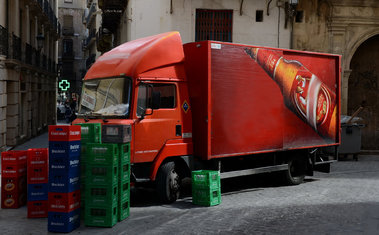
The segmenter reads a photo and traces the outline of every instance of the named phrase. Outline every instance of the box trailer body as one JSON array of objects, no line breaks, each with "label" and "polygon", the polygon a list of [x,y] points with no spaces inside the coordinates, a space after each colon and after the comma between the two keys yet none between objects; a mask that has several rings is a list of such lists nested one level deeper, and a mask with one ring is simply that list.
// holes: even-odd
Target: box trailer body
[{"label": "box trailer body", "polygon": [[[131,145],[132,180],[136,182],[154,181],[161,199],[166,202],[175,201],[178,196],[181,179],[189,175],[191,169],[210,168],[221,170],[221,176],[225,178],[248,174],[284,170],[294,184],[300,183],[305,174],[312,174],[313,170],[329,171],[330,163],[337,159],[336,147],[340,141],[340,56],[334,55],[269,48],[211,41],[196,42],[183,45],[178,32],[170,32],[125,43],[101,56],[89,70],[84,79],[79,116],[73,123],[101,123],[103,128],[102,138],[104,142],[120,142],[124,139],[130,139]],[[123,126],[129,126],[131,130],[128,138],[114,138]],[[242,160],[244,164],[234,164]]]},{"label": "box trailer body", "polygon": [[[307,114],[301,114],[296,109],[296,102],[290,91],[286,92],[283,87],[268,74],[263,67],[246,53],[245,49],[252,46],[206,41],[205,42],[191,43],[184,45],[185,59],[192,108],[194,154],[206,160],[214,158],[253,154],[257,153],[335,145],[339,143],[339,128],[335,128],[340,125],[339,110],[339,86],[340,82],[339,73],[340,56],[269,48],[260,48],[261,52],[268,52],[281,57],[289,66],[288,70],[294,70],[290,65],[291,63],[309,70],[310,78],[316,75],[323,84],[329,89],[332,97],[326,105],[326,111],[331,114],[326,128],[331,129],[334,134],[323,136],[318,124],[312,126],[313,122],[306,118]],[[291,71],[283,76],[286,80],[295,79],[294,84],[290,84],[294,94],[298,94],[296,88],[301,88],[296,79],[296,74],[305,71]],[[306,97],[309,105],[311,97]],[[317,106],[315,110],[308,110],[308,112],[317,111]],[[309,90],[313,87],[307,86]],[[325,99],[325,104],[329,100]]]}]

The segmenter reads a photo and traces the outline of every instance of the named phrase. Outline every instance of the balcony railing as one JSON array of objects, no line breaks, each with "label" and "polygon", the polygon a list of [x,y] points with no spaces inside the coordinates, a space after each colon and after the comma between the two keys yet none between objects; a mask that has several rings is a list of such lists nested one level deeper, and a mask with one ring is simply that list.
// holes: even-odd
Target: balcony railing
[{"label": "balcony railing", "polygon": [[62,31],[63,35],[73,35],[74,34],[74,30],[73,27],[63,27],[63,33]]},{"label": "balcony railing", "polygon": [[0,25],[0,55],[8,55],[8,30]]},{"label": "balcony railing", "polygon": [[60,36],[60,27],[59,22],[56,16],[54,11],[51,6],[48,0],[33,0],[36,2],[35,6],[37,6],[37,10],[39,8],[44,14],[50,24],[51,28]]},{"label": "balcony railing", "polygon": [[42,68],[47,70],[47,59],[46,55],[43,55],[42,58]]},{"label": "balcony railing", "polygon": [[32,65],[33,48],[30,44],[26,43],[25,44],[25,63],[31,65]]},{"label": "balcony railing", "polygon": [[1,26],[0,27],[0,55],[4,55],[8,60],[6,60],[6,65],[13,66],[17,64],[27,67],[32,66],[52,73],[56,73],[56,63],[50,58],[45,55],[41,55],[40,51],[39,51],[31,45],[27,43],[22,42],[20,38],[14,34],[9,34],[7,29]]},{"label": "balcony railing", "polygon": [[34,49],[34,57],[35,61],[34,59],[34,64],[36,67],[40,67],[41,65],[40,61],[41,62],[40,52],[36,49]]},{"label": "balcony railing", "polygon": [[12,51],[11,51],[10,55],[8,55],[11,59],[20,60],[21,62],[21,38],[20,38],[12,33],[11,42],[11,47]]}]

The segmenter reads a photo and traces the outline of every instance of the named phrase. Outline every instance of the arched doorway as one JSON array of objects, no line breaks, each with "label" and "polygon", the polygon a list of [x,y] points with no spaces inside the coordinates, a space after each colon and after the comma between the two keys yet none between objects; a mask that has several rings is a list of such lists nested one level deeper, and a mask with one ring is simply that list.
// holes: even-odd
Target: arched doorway
[{"label": "arched doorway", "polygon": [[379,72],[379,35],[376,35],[363,42],[357,49],[351,60],[350,64],[351,72],[348,85],[348,114],[350,115],[354,113],[360,106],[363,102],[365,104],[365,108],[363,110],[358,116],[363,118],[366,124],[366,127],[362,129],[362,149],[371,150],[379,149]]}]

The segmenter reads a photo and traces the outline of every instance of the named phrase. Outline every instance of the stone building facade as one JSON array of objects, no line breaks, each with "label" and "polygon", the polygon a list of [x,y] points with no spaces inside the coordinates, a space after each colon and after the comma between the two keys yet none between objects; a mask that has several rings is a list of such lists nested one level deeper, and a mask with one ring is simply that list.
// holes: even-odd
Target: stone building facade
[{"label": "stone building facade", "polygon": [[379,1],[375,0],[311,0],[307,1],[301,0],[295,11],[304,16],[302,20],[294,23],[293,40],[293,45],[295,49],[325,52],[338,54],[342,55],[342,75],[341,108],[342,114],[352,115],[362,104],[364,108],[358,116],[362,117],[366,126],[362,131],[362,149],[379,149],[379,91],[378,87],[379,79]]},{"label": "stone building facade", "polygon": [[[379,0],[275,0],[271,1],[263,0],[214,0],[210,1],[202,0],[178,0],[174,1],[166,0],[87,0],[88,4],[97,1],[101,18],[100,25],[96,33],[96,42],[98,51],[105,52],[122,43],[142,37],[175,30],[180,32],[184,43],[199,40],[209,39],[263,46],[286,48],[311,51],[333,53],[342,55],[341,86],[341,114],[350,115],[362,105],[366,106],[359,115],[365,120],[366,126],[363,130],[363,149],[379,149],[379,96],[377,87],[379,74],[378,63],[379,27]],[[211,34],[215,31],[230,34],[229,38],[201,37],[204,33]],[[216,19],[221,16],[221,22],[230,21],[227,25],[211,19]]]},{"label": "stone building facade", "polygon": [[[84,11],[86,7],[86,1],[58,0],[58,10],[59,20],[62,26],[62,35],[58,43],[58,62],[60,71],[58,81],[66,80],[70,83],[70,87],[67,91],[63,91],[58,87],[58,93],[62,97],[65,92],[66,97],[72,97],[72,93],[80,94],[83,75],[85,71],[85,63],[83,45],[83,40],[86,40],[87,36],[86,29],[82,22],[85,13]],[[59,99],[63,99],[60,96]]]},{"label": "stone building facade", "polygon": [[56,63],[57,59],[56,46],[56,42],[60,35],[60,27],[57,17],[57,7],[56,0],[0,0],[0,151],[3,151],[9,147],[19,144],[44,131],[48,125],[56,123]]}]

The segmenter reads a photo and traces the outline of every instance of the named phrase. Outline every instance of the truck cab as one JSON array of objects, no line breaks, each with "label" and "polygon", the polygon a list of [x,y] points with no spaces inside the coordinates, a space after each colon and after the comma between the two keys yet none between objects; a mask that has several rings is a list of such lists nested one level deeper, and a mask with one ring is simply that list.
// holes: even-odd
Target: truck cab
[{"label": "truck cab", "polygon": [[[186,165],[186,156],[192,155],[192,126],[191,113],[186,78],[184,70],[184,54],[179,33],[171,32],[134,41],[123,45],[101,56],[87,73],[83,81],[83,86],[78,116],[74,123],[101,123],[103,127],[102,138],[105,142],[121,143],[123,138],[114,138],[121,134],[126,125],[130,130],[130,141],[131,147],[132,181],[137,182],[155,181],[158,176],[161,199],[166,202],[171,202],[177,199],[178,192],[161,189],[169,184],[179,190],[179,180],[190,174],[188,167],[181,167],[179,171],[175,165]],[[179,156],[173,161],[169,161],[173,156]]]}]

